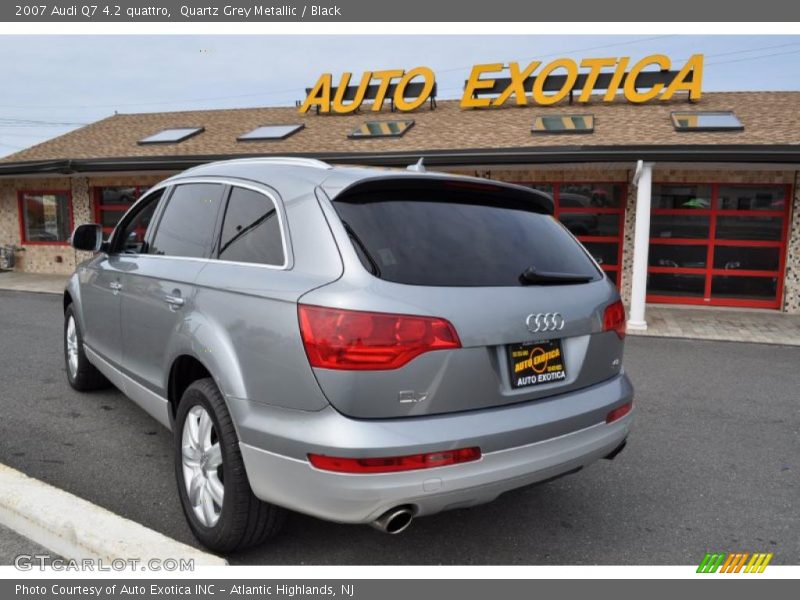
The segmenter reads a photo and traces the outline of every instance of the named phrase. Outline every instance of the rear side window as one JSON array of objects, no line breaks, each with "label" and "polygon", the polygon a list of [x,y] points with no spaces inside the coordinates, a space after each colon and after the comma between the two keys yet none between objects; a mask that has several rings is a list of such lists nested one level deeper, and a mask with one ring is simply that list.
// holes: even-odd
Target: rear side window
[{"label": "rear side window", "polygon": [[231,261],[281,266],[285,261],[279,220],[275,203],[264,194],[248,189],[232,187],[223,223],[219,254],[219,259]]},{"label": "rear side window", "polygon": [[406,284],[433,286],[521,286],[521,273],[532,267],[539,272],[564,273],[595,280],[603,277],[581,247],[552,216],[525,209],[523,203],[506,201],[499,187],[495,196],[471,194],[468,189],[445,193],[437,189],[430,190],[374,191],[347,195],[336,199],[334,205],[347,230],[363,265],[381,279]]},{"label": "rear side window", "polygon": [[217,184],[184,184],[176,187],[169,199],[158,225],[149,254],[183,257],[208,257],[211,252],[216,222],[220,207],[224,186]]}]

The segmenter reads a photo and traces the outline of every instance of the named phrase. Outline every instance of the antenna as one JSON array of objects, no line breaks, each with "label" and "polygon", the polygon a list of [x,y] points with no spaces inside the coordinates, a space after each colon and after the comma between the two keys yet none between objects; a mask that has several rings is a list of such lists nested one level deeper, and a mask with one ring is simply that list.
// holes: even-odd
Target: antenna
[{"label": "antenna", "polygon": [[415,164],[407,166],[407,171],[419,172],[423,173],[427,171],[423,163],[424,159],[425,158],[421,157]]}]

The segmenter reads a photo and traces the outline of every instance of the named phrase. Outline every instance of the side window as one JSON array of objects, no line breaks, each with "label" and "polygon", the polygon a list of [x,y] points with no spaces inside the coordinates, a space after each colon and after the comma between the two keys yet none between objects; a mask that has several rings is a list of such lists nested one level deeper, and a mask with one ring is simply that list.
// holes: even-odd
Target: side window
[{"label": "side window", "polygon": [[146,201],[146,204],[142,208],[137,207],[137,213],[124,225],[115,241],[115,246],[118,251],[127,254],[138,254],[146,252],[145,243],[145,235],[151,222],[160,198],[163,196],[163,189],[151,195]]},{"label": "side window", "polygon": [[158,224],[154,238],[148,253],[152,254],[182,257],[208,257],[213,244],[214,231],[224,187],[219,184],[184,184],[176,187],[169,199]]},{"label": "side window", "polygon": [[272,200],[265,195],[248,189],[232,187],[223,224],[219,254],[219,259],[239,262],[254,263],[281,266],[285,261],[281,233],[276,207]]}]

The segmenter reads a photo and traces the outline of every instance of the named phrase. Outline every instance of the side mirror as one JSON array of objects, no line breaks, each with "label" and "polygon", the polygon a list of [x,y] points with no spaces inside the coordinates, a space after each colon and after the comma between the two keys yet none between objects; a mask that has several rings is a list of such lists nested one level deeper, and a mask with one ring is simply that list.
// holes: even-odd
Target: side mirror
[{"label": "side mirror", "polygon": [[98,224],[82,224],[75,228],[71,237],[71,244],[74,249],[93,252],[99,252],[103,244],[102,233],[102,227]]}]

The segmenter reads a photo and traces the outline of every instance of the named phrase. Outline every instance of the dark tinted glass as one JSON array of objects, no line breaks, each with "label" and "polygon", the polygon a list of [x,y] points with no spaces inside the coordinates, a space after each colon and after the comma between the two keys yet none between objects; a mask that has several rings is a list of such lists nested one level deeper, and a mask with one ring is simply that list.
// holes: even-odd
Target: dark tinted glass
[{"label": "dark tinted glass", "polygon": [[599,183],[583,183],[577,184],[565,183],[560,186],[559,206],[563,209],[572,207],[583,208],[618,208],[621,204],[623,193],[623,186],[619,184]]},{"label": "dark tinted glass", "polygon": [[729,210],[773,210],[782,211],[785,207],[785,187],[781,186],[720,186],[718,190],[718,205],[720,209]]},{"label": "dark tinted glass", "polygon": [[649,250],[648,262],[650,266],[668,268],[706,268],[708,248],[704,245],[673,245],[651,244]]},{"label": "dark tinted glass", "polygon": [[406,284],[438,286],[519,286],[521,274],[530,267],[542,271],[578,274],[597,279],[601,276],[585,252],[552,217],[504,205],[502,198],[474,200],[467,191],[449,194],[446,201],[440,201],[439,191],[419,190],[411,192],[382,192],[379,197],[360,198],[360,202],[334,202],[339,215],[352,232],[353,241],[367,268],[383,279]]},{"label": "dark tinted glass", "polygon": [[661,273],[650,273],[648,277],[647,292],[655,295],[678,296],[690,296],[701,297],[704,295],[705,283],[705,275]]},{"label": "dark tinted glass", "polygon": [[716,238],[721,239],[750,240],[764,240],[775,241],[780,240],[782,231],[783,219],[779,217],[750,217],[728,216],[719,216],[717,220]]},{"label": "dark tinted glass", "polygon": [[559,219],[575,236],[604,236],[615,237],[619,235],[620,217],[616,214],[599,214],[560,212]]},{"label": "dark tinted glass", "polygon": [[652,198],[651,203],[653,209],[711,209],[711,186],[705,185],[670,185],[654,184],[652,191]]},{"label": "dark tinted glass", "polygon": [[777,271],[779,267],[780,255],[780,248],[774,247],[747,247],[725,246],[716,246],[714,250],[714,267],[720,269],[737,270],[752,270]]},{"label": "dark tinted glass", "polygon": [[219,259],[241,262],[280,265],[284,264],[284,258],[279,221],[276,208],[271,199],[264,195],[251,190],[234,187],[231,193],[224,220],[219,255]]},{"label": "dark tinted glass", "polygon": [[169,199],[165,210],[161,218],[149,254],[184,257],[204,257],[210,254],[215,223],[218,214],[223,186],[215,184],[187,184],[177,186]]},{"label": "dark tinted glass", "polygon": [[586,242],[583,244],[589,252],[598,263],[602,265],[617,265],[619,260],[618,253],[619,245],[616,243],[608,243]]},{"label": "dark tinted glass", "polygon": [[100,211],[100,221],[103,227],[107,227],[114,228],[121,217],[125,214],[125,211],[114,209],[116,210],[104,210]]},{"label": "dark tinted glass", "polygon": [[145,190],[135,187],[104,187],[100,189],[100,205],[132,205],[140,196]]},{"label": "dark tinted glass", "polygon": [[710,220],[708,216],[681,215],[668,214],[670,215],[652,215],[651,220],[651,228],[650,233],[651,237],[670,238],[692,238],[705,239],[709,238]]},{"label": "dark tinted glass", "polygon": [[[553,194],[553,185],[545,183],[541,184],[537,183],[526,184],[531,188],[536,190],[541,191],[552,196]],[[524,183],[520,185],[525,185]]]},{"label": "dark tinted glass", "polygon": [[738,299],[769,300],[774,299],[777,293],[777,279],[773,277],[727,276],[714,276],[712,279],[712,288],[711,293],[712,297],[720,297]]},{"label": "dark tinted glass", "polygon": [[138,207],[134,210],[138,211],[132,219],[128,221],[115,240],[115,248],[119,251],[128,254],[138,254],[145,251],[144,246],[145,236],[152,219],[159,200],[163,194],[163,191],[158,191],[145,201],[146,205],[142,208]]}]

